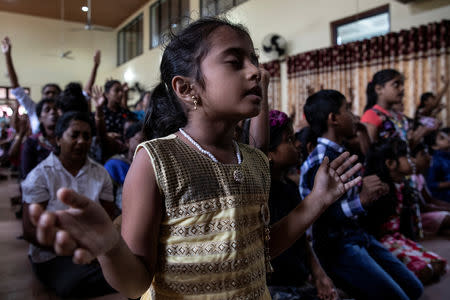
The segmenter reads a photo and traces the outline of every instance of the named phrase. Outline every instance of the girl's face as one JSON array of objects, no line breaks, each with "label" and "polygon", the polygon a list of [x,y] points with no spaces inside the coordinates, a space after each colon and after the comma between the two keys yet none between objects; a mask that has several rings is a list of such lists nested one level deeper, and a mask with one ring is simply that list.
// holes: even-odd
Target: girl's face
[{"label": "girl's face", "polygon": [[61,138],[57,139],[57,143],[60,148],[60,155],[70,159],[74,161],[85,161],[91,144],[91,129],[88,123],[78,120],[72,120],[69,125],[69,126],[64,132]]},{"label": "girl's face", "polygon": [[416,167],[417,173],[423,174],[427,171],[431,164],[431,157],[429,154],[427,149],[423,149],[417,153],[415,157],[416,161]]},{"label": "girl's face", "polygon": [[209,39],[210,48],[208,54],[204,58],[200,66],[203,75],[204,87],[199,94],[200,98],[201,107],[205,115],[227,120],[237,121],[246,118],[256,116],[260,110],[260,105],[262,98],[262,90],[260,84],[261,75],[258,65],[258,59],[255,53],[251,40],[247,37],[226,26],[222,26],[214,31],[211,35]]},{"label": "girl's face", "polygon": [[109,102],[114,103],[120,103],[121,99],[122,99],[123,91],[121,84],[117,83],[115,83],[105,95]]},{"label": "girl's face", "polygon": [[43,105],[39,120],[46,129],[54,130],[56,123],[58,119],[58,112],[56,108],[56,103],[52,102],[48,102]]},{"label": "girl's face", "polygon": [[293,132],[292,126],[284,131],[282,135],[282,141],[273,152],[270,152],[270,156],[275,166],[281,169],[289,168],[290,167],[296,165],[300,162],[300,154],[297,149],[295,145],[295,138]]},{"label": "girl's face", "polygon": [[404,82],[403,78],[400,75],[387,82],[382,86],[381,85],[377,85],[377,89],[376,90],[378,97],[378,99],[383,99],[388,103],[393,104],[402,102],[402,100],[404,96]]}]

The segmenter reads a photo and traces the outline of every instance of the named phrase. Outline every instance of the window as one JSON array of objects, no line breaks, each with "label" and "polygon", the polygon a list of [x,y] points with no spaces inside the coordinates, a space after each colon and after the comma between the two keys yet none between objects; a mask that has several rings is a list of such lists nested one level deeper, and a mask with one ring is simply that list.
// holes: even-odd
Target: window
[{"label": "window", "polygon": [[189,20],[189,0],[158,0],[150,8],[150,48],[154,48],[162,43],[162,37],[171,30],[175,32],[188,24]]},{"label": "window", "polygon": [[390,20],[389,5],[385,5],[347,18],[331,22],[332,42],[333,45],[340,45],[346,43],[367,39],[376,36],[387,34],[390,30]]},{"label": "window", "polygon": [[201,16],[214,16],[219,15],[242,3],[248,1],[246,0],[201,0],[200,4]]},{"label": "window", "polygon": [[141,14],[133,20],[118,32],[117,41],[118,51],[117,66],[124,63],[139,55],[143,53],[143,14]]},{"label": "window", "polygon": [[[14,100],[15,98],[13,94],[12,93],[13,88],[12,87],[0,86],[0,100]],[[30,88],[26,87],[24,87],[25,93],[29,95],[30,95]]]}]

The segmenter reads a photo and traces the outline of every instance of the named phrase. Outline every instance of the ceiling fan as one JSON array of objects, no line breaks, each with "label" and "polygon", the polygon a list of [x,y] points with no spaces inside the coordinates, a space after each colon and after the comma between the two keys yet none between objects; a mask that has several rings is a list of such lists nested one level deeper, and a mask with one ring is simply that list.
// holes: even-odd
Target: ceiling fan
[{"label": "ceiling fan", "polygon": [[91,31],[93,30],[98,31],[113,31],[113,29],[108,27],[93,25],[91,19],[92,21],[92,0],[87,0],[87,19],[83,29],[79,29],[79,28],[71,30],[74,31],[88,30]]},{"label": "ceiling fan", "polygon": [[56,54],[44,54],[41,56],[54,57],[58,57],[62,59],[66,59],[73,60],[74,58],[75,57],[71,56],[72,52],[72,50],[68,50],[66,51],[62,51]]}]

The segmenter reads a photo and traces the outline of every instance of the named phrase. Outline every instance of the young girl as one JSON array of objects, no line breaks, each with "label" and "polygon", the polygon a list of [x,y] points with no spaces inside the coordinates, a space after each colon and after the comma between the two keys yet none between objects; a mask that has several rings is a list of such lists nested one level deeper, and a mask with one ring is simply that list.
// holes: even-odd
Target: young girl
[{"label": "young girl", "polygon": [[113,132],[118,133],[122,136],[125,121],[131,113],[126,107],[122,107],[122,97],[124,92],[122,86],[120,82],[116,80],[108,80],[104,86],[104,96],[106,99],[106,104],[102,106],[106,127],[107,132]]},{"label": "young girl", "polygon": [[366,91],[367,97],[367,102],[364,113],[360,121],[365,124],[372,142],[376,141],[380,138],[387,138],[396,135],[400,135],[402,139],[407,140],[408,123],[404,120],[400,120],[396,119],[393,110],[393,105],[401,102],[404,95],[404,76],[396,70],[392,69],[385,69],[374,74],[372,81],[368,83]]},{"label": "young girl", "polygon": [[348,180],[361,166],[350,167],[356,159],[347,153],[330,163],[325,159],[316,177],[316,184],[310,195],[287,216],[269,228],[268,198],[270,185],[270,178],[267,158],[257,149],[233,142],[236,124],[243,119],[259,114],[262,90],[257,57],[248,32],[241,26],[213,18],[206,18],[192,23],[169,43],[164,52],[160,67],[162,83],[165,87],[167,101],[176,100],[181,102],[187,114],[187,124],[174,134],[143,143],[139,147],[126,178],[123,193],[122,237],[115,229],[103,210],[91,201],[67,189],[61,189],[58,194],[61,201],[72,206],[70,210],[48,213],[35,206],[30,208],[41,242],[54,247],[58,255],[72,255],[75,262],[86,263],[97,257],[107,280],[116,289],[130,298],[181,299],[223,299],[238,298],[269,299],[270,295],[265,283],[266,269],[270,270],[270,258],[275,257],[288,248],[298,239],[323,210],[349,189],[357,184],[361,179]]},{"label": "young girl", "polygon": [[[338,295],[332,281],[322,268],[316,256],[305,235],[304,235],[283,253],[272,261],[274,272],[269,275],[267,280],[272,297],[279,300],[296,298],[308,300],[321,299],[337,299]],[[297,183],[290,180],[287,176],[289,169],[300,162],[300,152],[295,147],[292,122],[286,114],[275,109],[269,112],[270,130],[270,139],[268,156],[271,174],[271,183],[269,203],[271,223],[275,223],[290,213],[301,201]],[[314,286],[307,283],[311,274]]]},{"label": "young girl", "polygon": [[414,204],[416,203],[411,198],[412,194],[410,191],[409,181],[405,180],[405,176],[412,175],[412,167],[407,156],[407,143],[399,138],[390,138],[373,145],[367,157],[366,175],[377,174],[383,182],[389,184],[390,188],[389,194],[374,202],[372,206],[368,210],[366,224],[372,233],[379,238],[383,245],[387,248],[411,270],[424,284],[429,283],[433,278],[437,278],[445,272],[446,261],[434,253],[425,250],[421,245],[404,236],[418,231]]}]

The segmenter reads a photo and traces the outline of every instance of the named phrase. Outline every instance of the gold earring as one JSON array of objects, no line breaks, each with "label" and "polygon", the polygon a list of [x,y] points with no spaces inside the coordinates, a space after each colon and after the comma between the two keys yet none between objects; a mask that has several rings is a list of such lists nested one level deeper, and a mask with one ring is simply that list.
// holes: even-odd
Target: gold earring
[{"label": "gold earring", "polygon": [[192,96],[192,97],[194,105],[194,110],[198,110],[197,109],[198,100],[195,95]]}]

